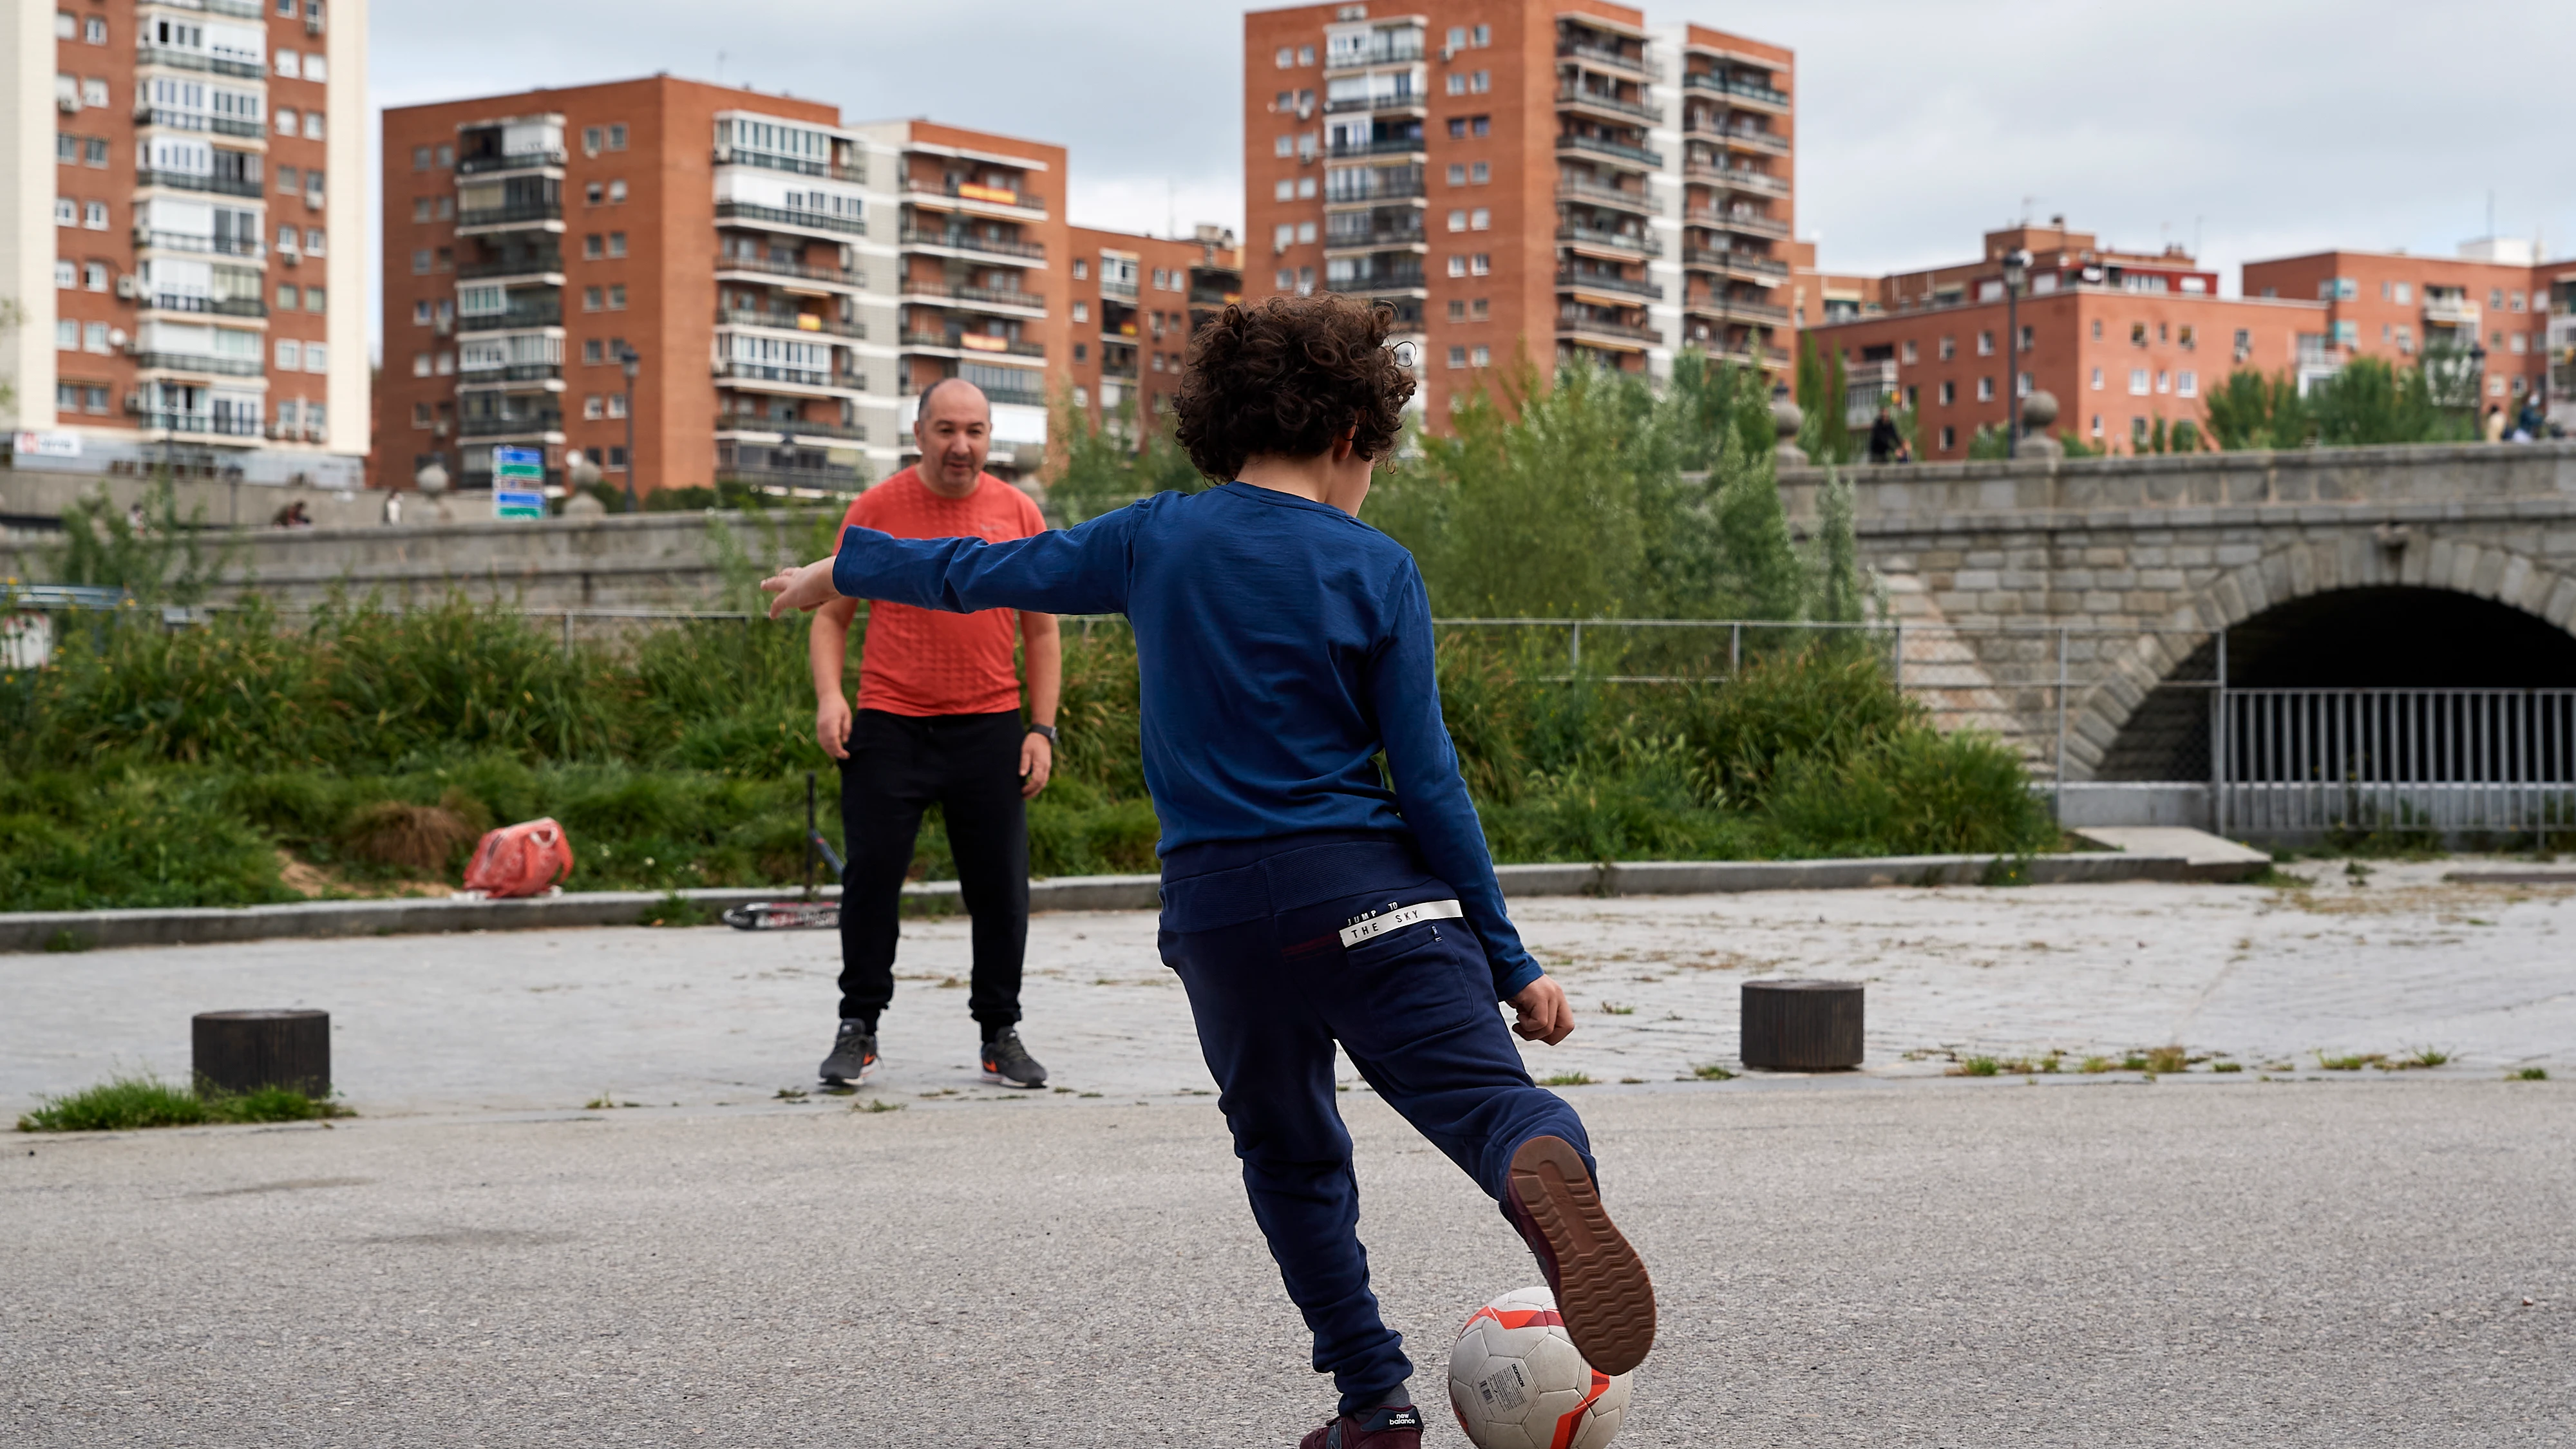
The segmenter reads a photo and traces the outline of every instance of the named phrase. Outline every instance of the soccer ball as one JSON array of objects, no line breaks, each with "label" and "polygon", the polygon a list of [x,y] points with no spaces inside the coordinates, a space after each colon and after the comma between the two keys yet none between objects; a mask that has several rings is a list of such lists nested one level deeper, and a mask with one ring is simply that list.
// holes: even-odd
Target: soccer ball
[{"label": "soccer ball", "polygon": [[1464,1325],[1449,1359],[1449,1398],[1462,1429],[1478,1449],[1604,1449],[1620,1428],[1629,1399],[1631,1375],[1606,1376],[1586,1364],[1563,1328],[1552,1293],[1543,1286],[1510,1292],[1479,1309]]}]

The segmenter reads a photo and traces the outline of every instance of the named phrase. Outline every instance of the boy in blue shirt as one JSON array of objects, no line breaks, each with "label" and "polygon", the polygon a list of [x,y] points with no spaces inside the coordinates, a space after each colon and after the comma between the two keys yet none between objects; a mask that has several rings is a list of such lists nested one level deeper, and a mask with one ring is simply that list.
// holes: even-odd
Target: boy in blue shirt
[{"label": "boy in blue shirt", "polygon": [[1654,1338],[1654,1296],[1644,1265],[1601,1208],[1584,1126],[1564,1099],[1533,1084],[1493,1003],[1510,1002],[1520,1036],[1555,1044],[1573,1030],[1571,1008],[1516,935],[1440,712],[1428,596],[1410,553],[1356,517],[1415,385],[1386,345],[1390,314],[1335,295],[1230,307],[1194,338],[1176,406],[1178,440],[1209,478],[1232,480],[1198,494],[1163,493],[1075,528],[997,544],[971,539],[909,540],[851,527],[835,556],[766,580],[774,615],[854,596],[963,612],[995,608],[1129,617],[1139,652],[1143,770],[1163,828],[1161,955],[1183,980],[1259,1225],[1315,1338],[1314,1367],[1335,1374],[1341,1409],[1301,1449],[1414,1449],[1420,1433],[1399,1336],[1381,1322],[1357,1232],[1357,1190],[1332,1074],[1337,1041],[1375,1090],[1492,1195],[1537,1256],[1569,1335],[1594,1369],[1623,1374],[1643,1359]]}]

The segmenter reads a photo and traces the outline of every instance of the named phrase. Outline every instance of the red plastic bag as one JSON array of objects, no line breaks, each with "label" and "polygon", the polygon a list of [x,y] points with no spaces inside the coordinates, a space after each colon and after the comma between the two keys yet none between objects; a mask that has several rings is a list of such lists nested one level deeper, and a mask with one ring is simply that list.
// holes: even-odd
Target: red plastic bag
[{"label": "red plastic bag", "polygon": [[569,877],[574,867],[574,855],[561,825],[551,817],[492,830],[480,841],[464,877],[465,888],[493,899],[540,895]]}]

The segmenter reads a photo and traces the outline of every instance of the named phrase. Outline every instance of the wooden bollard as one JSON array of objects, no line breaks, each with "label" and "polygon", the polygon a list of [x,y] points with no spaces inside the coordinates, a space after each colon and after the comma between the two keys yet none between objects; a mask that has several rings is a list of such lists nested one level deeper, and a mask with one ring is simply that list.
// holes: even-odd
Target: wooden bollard
[{"label": "wooden bollard", "polygon": [[195,1015],[192,1022],[193,1067],[202,1089],[237,1095],[266,1087],[285,1087],[319,1100],[331,1091],[330,1030],[328,1013],[320,1010],[278,1009],[205,1012]]},{"label": "wooden bollard", "polygon": [[1863,986],[1857,982],[1784,978],[1748,980],[1741,987],[1740,1056],[1745,1067],[1765,1070],[1808,1071],[1852,1069],[1863,1061]]}]

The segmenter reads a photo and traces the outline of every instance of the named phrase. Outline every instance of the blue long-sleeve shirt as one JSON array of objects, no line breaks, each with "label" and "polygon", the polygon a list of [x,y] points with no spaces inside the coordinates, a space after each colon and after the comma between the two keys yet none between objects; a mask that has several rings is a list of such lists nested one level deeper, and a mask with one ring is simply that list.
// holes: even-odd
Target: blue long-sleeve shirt
[{"label": "blue long-sleeve shirt", "polygon": [[[1491,858],[1440,712],[1428,598],[1415,562],[1402,546],[1335,507],[1274,490],[1235,482],[1197,494],[1162,493],[1074,528],[996,544],[970,538],[912,540],[854,526],[844,532],[832,575],[841,594],[961,612],[1005,608],[1064,614],[1123,613],[1132,621],[1140,664],[1143,770],[1163,830],[1159,850],[1312,831],[1377,831],[1412,834],[1434,874],[1453,889],[1490,962],[1498,1000],[1512,996],[1542,975],[1506,914]],[[1383,786],[1373,760],[1382,749],[1394,789]]]}]

